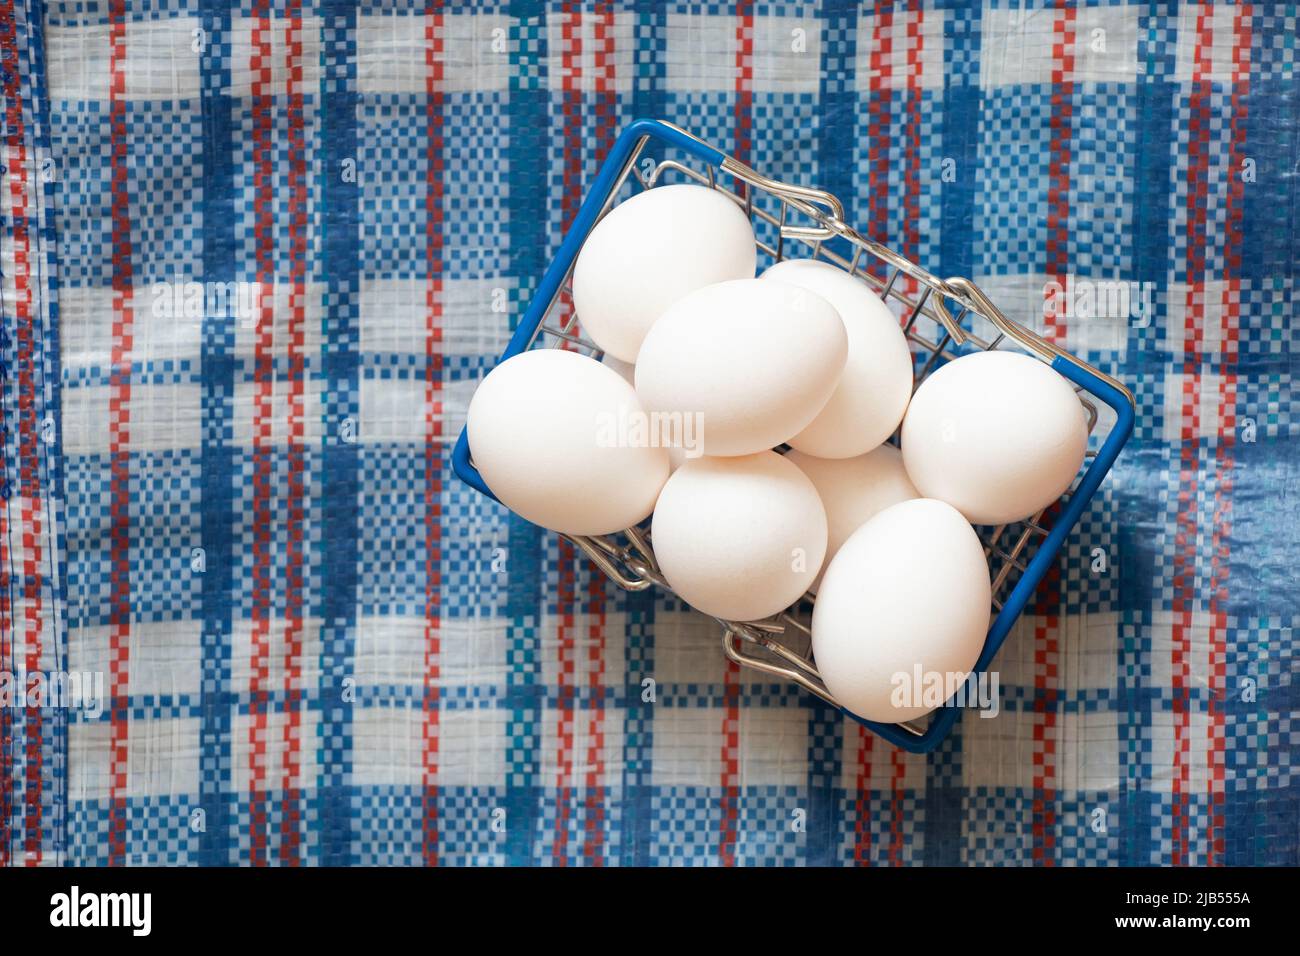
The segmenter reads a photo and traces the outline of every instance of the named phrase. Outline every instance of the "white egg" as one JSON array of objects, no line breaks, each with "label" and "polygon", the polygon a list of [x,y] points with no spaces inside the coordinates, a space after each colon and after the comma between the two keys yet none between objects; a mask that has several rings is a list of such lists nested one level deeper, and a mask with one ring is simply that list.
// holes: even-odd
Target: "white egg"
[{"label": "white egg", "polygon": [[635,362],[642,342],[651,325],[672,302],[697,288],[731,279],[754,278],[757,254],[754,232],[746,216],[734,201],[708,187],[685,184],[658,187],[638,194],[616,206],[590,232],[576,261],[572,283],[574,305],[582,328],[602,350],[628,362]]},{"label": "white egg", "polygon": [[583,355],[555,348],[523,352],[498,365],[480,384],[468,408],[468,438],[472,459],[489,488],[503,504],[533,523],[567,534],[590,535],[609,533],[633,526],[649,515],[668,475],[668,453],[646,440],[647,430],[632,427],[643,413],[634,389],[616,372]]},{"label": "white egg", "polygon": [[[899,502],[921,497],[906,474],[900,452],[892,445],[884,444],[863,455],[845,459],[817,458],[797,450],[790,451],[785,457],[799,467],[809,478],[818,492],[826,512],[828,524],[828,541],[826,558],[822,568],[827,566],[850,535],[881,510]],[[817,592],[822,576],[820,573],[810,588],[813,593]]]},{"label": "white egg", "polygon": [[820,295],[836,309],[845,324],[848,340],[847,362],[837,386],[824,408],[809,425],[788,441],[793,448],[821,458],[847,458],[860,455],[888,440],[901,422],[913,389],[912,360],[907,341],[897,318],[865,282],[822,260],[783,260],[765,271],[762,277],[797,285]]},{"label": "white egg", "polygon": [[995,351],[970,353],[939,368],[920,385],[910,403],[901,434],[904,463],[913,482],[922,495],[947,501],[976,525],[998,525],[1027,518],[1056,500],[1068,487],[1083,463],[1087,445],[1087,417],[1069,382],[1044,363],[1021,353]]},{"label": "white egg", "polygon": [[797,467],[774,452],[766,451],[746,457],[688,459],[668,480],[656,506],[651,531],[653,550],[666,581],[681,598],[702,612],[724,619],[746,621],[764,619],[783,610],[801,598],[821,565],[827,542],[826,517],[815,488]]},{"label": "white egg", "polygon": [[979,539],[967,521],[953,507],[931,498],[899,502],[880,512],[851,535],[828,566],[820,587],[812,620],[812,643],[815,663],[828,690],[841,705],[862,718],[889,723],[914,719],[933,709],[920,699],[914,678],[918,665],[925,681],[933,674],[954,685],[976,665],[988,629],[991,601],[990,577]]},{"label": "white egg", "polygon": [[799,287],[772,280],[749,279],[720,283],[691,292],[668,308],[646,336],[636,366],[636,389],[646,409],[697,421],[705,453],[711,456],[747,455],[780,445],[807,426],[827,402],[842,372],[847,354],[847,334],[837,312],[824,298]]},{"label": "white egg", "polygon": [[[670,420],[664,424],[665,428],[659,432],[659,436],[664,440],[660,442],[666,447],[669,456],[670,472],[676,470],[687,458],[688,449],[691,457],[699,457],[703,454],[702,445],[696,442],[694,435],[685,433],[678,429],[678,422]],[[601,360],[602,364],[612,369],[630,384],[635,384],[635,366],[606,353]]]}]

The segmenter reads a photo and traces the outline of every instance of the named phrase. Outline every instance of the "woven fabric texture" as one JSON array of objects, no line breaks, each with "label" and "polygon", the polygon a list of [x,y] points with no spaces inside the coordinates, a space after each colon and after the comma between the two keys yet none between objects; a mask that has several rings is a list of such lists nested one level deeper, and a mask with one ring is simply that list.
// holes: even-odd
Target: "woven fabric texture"
[{"label": "woven fabric texture", "polygon": [[[1300,864],[1296,628],[1300,616],[1296,286],[1300,123],[1296,4],[847,2],[346,3],[293,0],[1,0],[4,507],[0,529],[0,648],[6,673],[99,677],[101,709],[11,695],[0,711],[0,860],[8,863],[362,865]],[[671,120],[770,176],[835,192],[853,224],[942,276],[970,276],[1009,314],[1125,382],[1138,395],[1137,431],[1000,655],[1001,714],[966,718],[933,755],[901,753],[799,690],[727,664],[716,625],[661,593],[623,594],[573,549],[458,482],[449,461],[473,388],[503,349],[618,130],[639,116]],[[1072,293],[1045,314],[1049,283]]]}]

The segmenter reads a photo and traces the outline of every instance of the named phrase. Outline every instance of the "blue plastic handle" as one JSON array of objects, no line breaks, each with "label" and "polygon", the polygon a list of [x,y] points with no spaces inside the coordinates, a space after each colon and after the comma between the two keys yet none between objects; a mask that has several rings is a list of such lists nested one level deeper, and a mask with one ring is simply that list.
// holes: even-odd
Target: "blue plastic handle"
[{"label": "blue plastic handle", "polygon": [[[528,309],[497,364],[525,350],[573,264],[581,247],[611,195],[627,163],[643,139],[651,138],[680,149],[715,167],[720,167],[725,158],[721,152],[675,128],[657,120],[639,119],[630,124],[621,134],[602,166],[552,262],[546,271]],[[452,463],[455,474],[475,489],[497,500],[472,463],[466,428],[462,430],[453,451]]]}]

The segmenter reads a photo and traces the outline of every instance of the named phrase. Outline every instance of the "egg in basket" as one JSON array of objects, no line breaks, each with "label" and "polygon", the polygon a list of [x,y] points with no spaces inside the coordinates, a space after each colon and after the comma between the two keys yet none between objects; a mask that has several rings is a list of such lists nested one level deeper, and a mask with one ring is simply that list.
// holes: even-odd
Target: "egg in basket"
[{"label": "egg in basket", "polygon": [[[618,585],[635,591],[657,584],[721,623],[724,653],[741,664],[797,683],[908,751],[928,752],[946,736],[980,678],[1133,429],[1134,398],[1123,386],[1007,318],[970,281],[937,277],[847,226],[841,202],[821,190],[775,182],[667,122],[641,120],[624,131],[607,159],[503,357],[476,390],[453,460],[458,476],[528,520],[570,538]],[[1098,435],[1102,406],[1109,406],[1107,433]]]}]

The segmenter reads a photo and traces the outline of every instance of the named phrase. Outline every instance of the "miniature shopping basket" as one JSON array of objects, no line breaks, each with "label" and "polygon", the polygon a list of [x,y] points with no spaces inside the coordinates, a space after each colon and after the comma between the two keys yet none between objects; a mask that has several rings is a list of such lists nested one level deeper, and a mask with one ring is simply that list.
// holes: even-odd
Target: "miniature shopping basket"
[{"label": "miniature shopping basket", "polygon": [[[771,263],[790,256],[822,259],[861,279],[897,311],[916,359],[916,383],[943,363],[975,349],[1016,348],[1044,361],[1073,384],[1087,415],[1091,438],[1083,468],[1061,500],[1028,520],[994,528],[977,528],[990,566],[993,594],[990,629],[971,681],[987,668],[1132,432],[1134,417],[1134,397],[1121,383],[1068,354],[1029,329],[1007,319],[971,281],[958,278],[942,280],[846,225],[842,203],[829,192],[770,180],[676,126],[660,121],[638,120],[621,133],[501,359],[535,347],[567,347],[600,358],[600,349],[584,338],[571,305],[569,283],[578,252],[594,226],[624,193],[649,188],[670,177],[709,186],[730,197],[752,220],[761,254]],[[741,665],[792,681],[834,706],[840,707],[822,682],[811,654],[807,607],[815,599],[810,594],[794,608],[763,622],[722,621],[724,654]],[[614,535],[569,538],[620,586],[636,592],[655,584],[668,587],[656,563],[651,542],[644,528],[632,528]],[[951,702],[921,721],[895,724],[874,723],[843,712],[901,748],[922,754],[935,748],[950,732],[961,710]],[[485,494],[493,495],[472,462],[466,431],[461,431],[452,461],[458,477]],[[1098,434],[1099,402],[1115,412],[1103,441]]]}]

